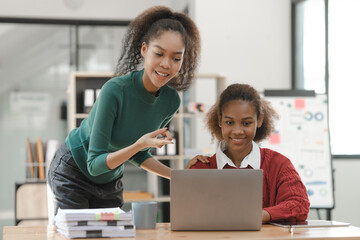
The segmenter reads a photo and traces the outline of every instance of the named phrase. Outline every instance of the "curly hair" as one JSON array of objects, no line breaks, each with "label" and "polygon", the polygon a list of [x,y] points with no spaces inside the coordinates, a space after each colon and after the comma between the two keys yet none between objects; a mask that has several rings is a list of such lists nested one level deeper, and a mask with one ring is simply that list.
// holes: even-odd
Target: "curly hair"
[{"label": "curly hair", "polygon": [[260,128],[257,129],[256,134],[253,140],[256,142],[260,142],[270,136],[270,135],[274,130],[274,120],[279,118],[278,114],[273,108],[269,102],[261,98],[258,92],[251,86],[247,84],[232,84],[225,89],[221,94],[217,102],[212,106],[207,114],[206,119],[206,124],[213,138],[217,138],[218,141],[224,140],[223,139],[221,128],[219,125],[219,121],[222,116],[223,106],[227,103],[234,100],[242,100],[251,103],[255,109],[257,114],[257,120],[263,113],[263,122]]},{"label": "curly hair", "polygon": [[134,19],[130,24],[123,41],[122,51],[116,67],[115,74],[117,76],[124,75],[140,68],[143,64],[143,59],[141,55],[141,48],[143,41],[148,45],[150,41],[157,38],[165,31],[174,31],[180,33],[183,39],[185,47],[185,51],[183,59],[183,63],[179,72],[174,78],[170,80],[167,84],[179,91],[185,90],[190,87],[195,76],[195,72],[198,66],[200,55],[200,50],[201,46],[200,39],[200,35],[198,29],[192,19],[183,13],[173,11],[169,8],[162,6],[155,6],[146,10]]}]

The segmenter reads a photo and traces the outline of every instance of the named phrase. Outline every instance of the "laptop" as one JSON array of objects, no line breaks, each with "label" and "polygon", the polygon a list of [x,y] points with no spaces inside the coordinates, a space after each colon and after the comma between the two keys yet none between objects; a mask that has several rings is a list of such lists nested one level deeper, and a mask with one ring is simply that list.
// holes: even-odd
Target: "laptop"
[{"label": "laptop", "polygon": [[262,225],[262,196],[263,174],[262,170],[248,169],[225,169],[221,170],[215,169],[189,169],[185,170],[171,170],[170,193],[170,218],[172,230],[260,230]]}]

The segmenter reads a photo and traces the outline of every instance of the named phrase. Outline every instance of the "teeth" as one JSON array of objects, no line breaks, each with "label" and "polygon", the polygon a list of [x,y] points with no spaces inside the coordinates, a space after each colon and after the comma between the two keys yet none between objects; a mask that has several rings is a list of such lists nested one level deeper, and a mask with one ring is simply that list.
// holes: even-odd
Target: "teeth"
[{"label": "teeth", "polygon": [[239,142],[243,139],[233,139],[234,141]]},{"label": "teeth", "polygon": [[156,73],[159,74],[159,75],[164,77],[168,76],[168,74],[164,74],[159,72]]}]

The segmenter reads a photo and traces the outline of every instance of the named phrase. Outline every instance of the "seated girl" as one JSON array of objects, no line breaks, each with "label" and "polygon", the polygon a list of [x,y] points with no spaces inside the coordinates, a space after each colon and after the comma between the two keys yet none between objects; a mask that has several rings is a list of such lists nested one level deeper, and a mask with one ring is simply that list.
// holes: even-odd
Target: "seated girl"
[{"label": "seated girl", "polygon": [[192,159],[188,165],[193,169],[212,168],[222,169],[231,168],[250,168],[263,170],[263,205],[262,218],[263,224],[272,221],[302,221],[307,219],[310,205],[306,189],[292,163],[288,158],[275,151],[265,148],[261,148],[256,144],[269,136],[274,128],[273,119],[277,118],[277,114],[268,102],[261,98],[257,91],[252,87],[246,84],[233,84],[226,88],[222,93],[219,100],[210,110],[207,115],[207,126],[213,137],[216,137],[219,142],[219,146],[215,154],[206,161],[205,156],[197,156]]}]

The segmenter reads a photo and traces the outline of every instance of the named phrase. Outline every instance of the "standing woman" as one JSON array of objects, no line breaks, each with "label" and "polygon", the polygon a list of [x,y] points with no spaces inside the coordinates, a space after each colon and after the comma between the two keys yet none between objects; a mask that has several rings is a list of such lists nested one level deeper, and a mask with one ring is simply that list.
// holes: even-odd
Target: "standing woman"
[{"label": "standing woman", "polygon": [[[157,6],[147,9],[130,23],[127,33],[124,39],[122,51],[116,70],[116,76],[103,85],[101,92],[90,113],[88,118],[83,120],[80,126],[70,132],[65,141],[56,153],[49,169],[48,178],[49,184],[54,194],[55,214],[58,208],[67,209],[97,208],[106,207],[121,207],[123,203],[123,188],[121,180],[124,169],[123,163],[128,161],[148,171],[163,177],[170,179],[170,169],[154,158],[148,151],[152,147],[159,148],[166,144],[172,144],[172,138],[169,132],[165,127],[170,121],[179,108],[181,100],[177,91],[185,90],[191,85],[198,63],[200,52],[200,38],[198,30],[194,22],[185,14],[173,11],[166,7]],[[159,134],[164,137],[158,139]]]}]

